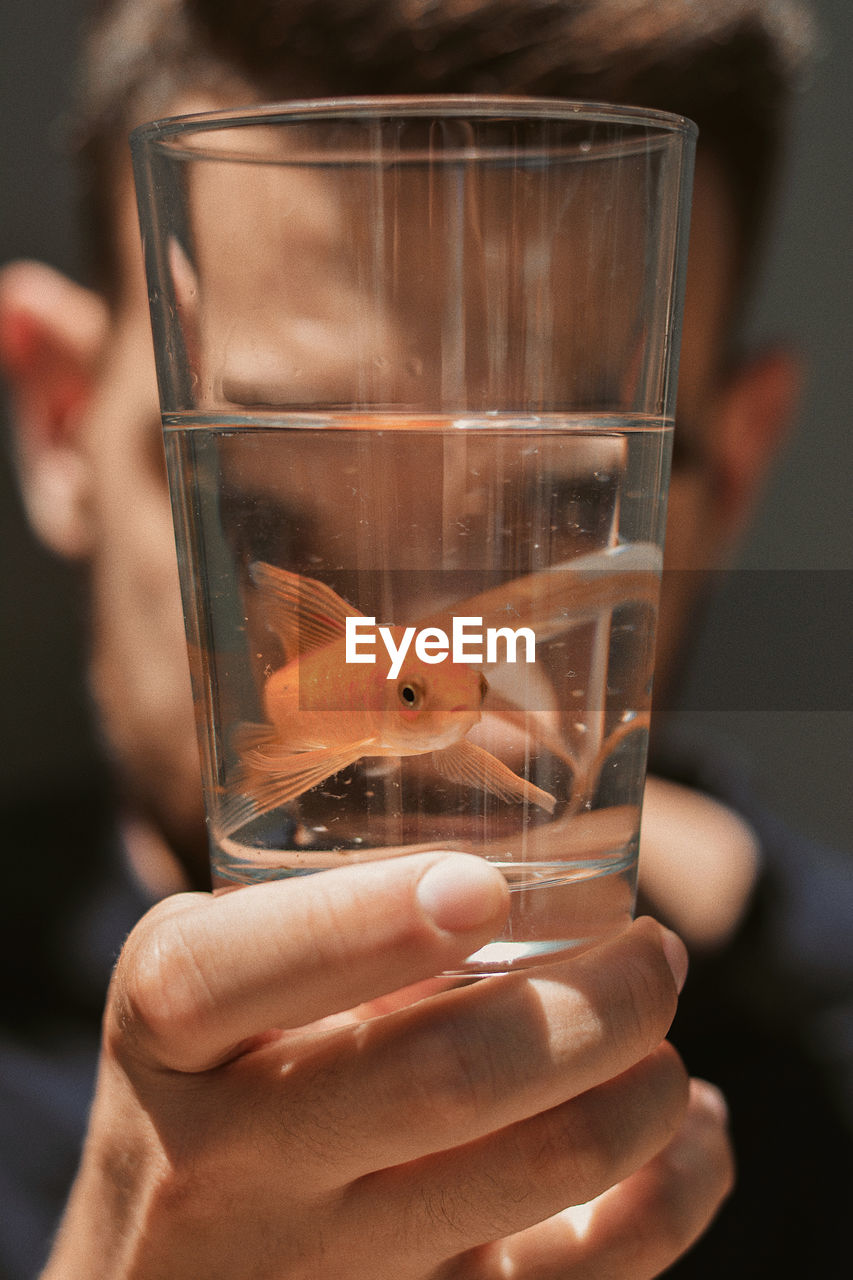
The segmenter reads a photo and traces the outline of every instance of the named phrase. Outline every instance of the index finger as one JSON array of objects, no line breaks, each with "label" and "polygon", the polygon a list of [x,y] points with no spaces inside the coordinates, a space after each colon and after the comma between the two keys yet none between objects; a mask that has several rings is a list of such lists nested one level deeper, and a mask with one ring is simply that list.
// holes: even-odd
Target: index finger
[{"label": "index finger", "polygon": [[199,894],[175,895],[147,914],[132,933],[116,968],[106,1030],[113,1043],[154,1065],[189,1072],[211,1068],[232,1056],[243,1043],[270,1030],[300,1027],[451,968],[499,933],[508,909],[508,889],[501,873],[482,859],[469,854],[429,853],[246,887],[217,897]]}]

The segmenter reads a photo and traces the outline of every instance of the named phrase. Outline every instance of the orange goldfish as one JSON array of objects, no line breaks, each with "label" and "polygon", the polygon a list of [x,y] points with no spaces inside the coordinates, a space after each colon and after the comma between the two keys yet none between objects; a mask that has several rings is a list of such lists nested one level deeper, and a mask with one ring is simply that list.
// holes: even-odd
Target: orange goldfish
[{"label": "orange goldfish", "polygon": [[447,661],[437,668],[410,651],[403,627],[385,627],[386,653],[366,667],[346,661],[346,619],[365,617],[324,584],[264,563],[255,563],[250,572],[262,594],[268,625],[281,641],[288,661],[268,677],[262,695],[267,724],[242,726],[236,742],[242,761],[237,783],[238,793],[229,797],[220,810],[218,832],[227,837],[253,819],[283,805],[363,757],[400,757],[429,754],[436,771],[450,780],[481,789],[504,800],[531,802],[553,813],[556,798],[516,774],[493,755],[464,737],[479,720],[488,685],[484,674],[467,663]]}]

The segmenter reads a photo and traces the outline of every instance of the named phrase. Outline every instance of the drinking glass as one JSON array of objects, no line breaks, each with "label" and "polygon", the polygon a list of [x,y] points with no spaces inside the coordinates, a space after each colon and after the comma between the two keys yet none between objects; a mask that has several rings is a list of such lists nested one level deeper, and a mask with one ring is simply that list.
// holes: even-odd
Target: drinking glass
[{"label": "drinking glass", "polygon": [[695,126],[667,113],[553,100],[407,97],[313,101],[168,119],[138,128],[132,141],[215,889],[429,850],[458,850],[496,863],[510,883],[511,910],[504,931],[458,970],[478,975],[539,964],[624,927],[633,912],[681,313]]}]

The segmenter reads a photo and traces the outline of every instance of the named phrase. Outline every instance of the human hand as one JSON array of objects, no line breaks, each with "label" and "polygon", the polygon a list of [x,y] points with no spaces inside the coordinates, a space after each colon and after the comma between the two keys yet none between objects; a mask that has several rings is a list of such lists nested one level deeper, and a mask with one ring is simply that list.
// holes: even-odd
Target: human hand
[{"label": "human hand", "polygon": [[444,990],[415,985],[452,966],[499,931],[507,906],[507,889],[497,870],[470,856],[433,853],[252,887],[221,896],[177,895],[152,910],[133,931],[117,966],[106,1012],[101,1072],[83,1162],[45,1280],[89,1280],[96,1256],[100,1280],[368,1280],[491,1280],[506,1275],[567,1280],[629,1274],[635,1280],[659,1274],[705,1226],[730,1184],[731,1163],[719,1097],[707,1086],[689,1082],[674,1049],[663,1043],[687,960],[681,943],[649,919],[561,965]]},{"label": "human hand", "polygon": [[[724,946],[738,926],[750,902],[760,868],[759,839],[746,820],[718,800],[697,790],[649,775],[645,784],[639,865],[641,890],[656,916],[671,925],[692,950],[712,950]],[[685,849],[692,850],[688,866]]]}]

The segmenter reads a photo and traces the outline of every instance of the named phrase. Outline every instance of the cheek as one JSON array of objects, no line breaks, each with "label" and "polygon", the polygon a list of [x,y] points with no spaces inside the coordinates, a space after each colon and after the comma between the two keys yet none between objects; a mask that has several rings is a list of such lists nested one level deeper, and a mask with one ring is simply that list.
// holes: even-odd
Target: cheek
[{"label": "cheek", "polygon": [[167,493],[153,476],[122,486],[113,472],[100,504],[103,515],[101,534],[93,565],[93,584],[95,595],[95,670],[97,689],[113,720],[123,720],[126,732],[135,735],[175,734],[179,724],[192,727],[188,669],[171,517]]},{"label": "cheek", "polygon": [[114,607],[120,601],[127,618],[148,635],[149,643],[159,643],[155,637],[178,634],[183,638],[183,629],[177,625],[181,617],[180,597],[173,530],[168,495],[158,484],[137,482],[123,503],[115,492],[108,497],[113,509],[109,520],[112,532],[99,558],[114,595],[113,601],[105,601],[119,624],[122,610]]},{"label": "cheek", "polygon": [[668,572],[706,570],[715,563],[717,550],[714,528],[712,496],[710,483],[697,473],[673,475],[669,493],[665,558],[665,567]]},{"label": "cheek", "polygon": [[717,565],[717,547],[714,532],[713,507],[709,484],[698,475],[682,473],[673,478],[670,491],[661,604],[657,628],[655,694],[658,705],[662,705],[669,678],[677,668],[685,641],[691,636],[698,603],[704,589],[707,572]]}]

